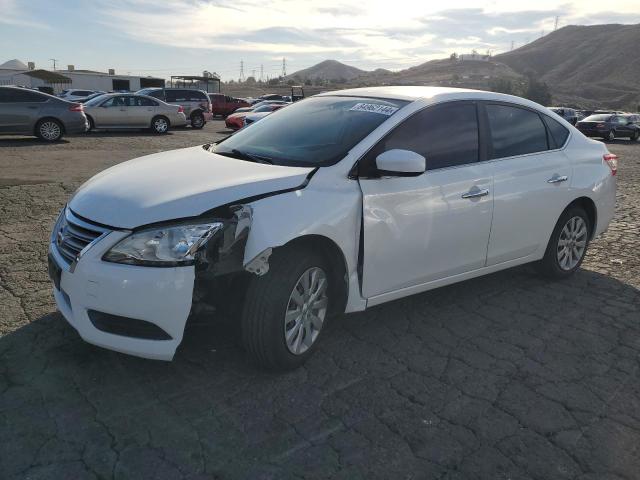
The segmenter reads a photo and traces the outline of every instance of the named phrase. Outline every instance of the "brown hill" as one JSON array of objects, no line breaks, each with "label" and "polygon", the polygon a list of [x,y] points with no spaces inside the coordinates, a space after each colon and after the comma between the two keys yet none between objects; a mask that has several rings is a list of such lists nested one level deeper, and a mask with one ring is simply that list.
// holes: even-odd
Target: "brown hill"
[{"label": "brown hill", "polygon": [[569,26],[562,28],[518,49],[496,56],[495,60],[504,63],[520,74],[534,73],[535,77],[547,83],[557,103],[571,103],[579,105],[635,109],[640,102],[640,55],[637,48],[640,43],[640,24],[632,25],[613,25],[577,26]]},{"label": "brown hill", "polygon": [[288,79],[292,79],[299,82],[303,82],[308,79],[313,80],[319,79],[329,81],[341,81],[346,82],[366,73],[366,71],[347,65],[335,60],[326,60],[311,67],[293,73],[287,76]]}]

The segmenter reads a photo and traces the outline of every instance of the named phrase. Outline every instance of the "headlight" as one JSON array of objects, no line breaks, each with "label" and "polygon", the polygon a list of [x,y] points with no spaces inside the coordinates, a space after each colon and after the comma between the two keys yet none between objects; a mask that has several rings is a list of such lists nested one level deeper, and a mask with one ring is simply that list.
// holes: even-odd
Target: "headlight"
[{"label": "headlight", "polygon": [[223,223],[219,222],[191,225],[173,225],[136,232],[123,239],[114,246],[103,256],[103,260],[117,263],[154,266],[175,266],[192,264],[195,258],[195,253],[218,231],[223,227]]}]

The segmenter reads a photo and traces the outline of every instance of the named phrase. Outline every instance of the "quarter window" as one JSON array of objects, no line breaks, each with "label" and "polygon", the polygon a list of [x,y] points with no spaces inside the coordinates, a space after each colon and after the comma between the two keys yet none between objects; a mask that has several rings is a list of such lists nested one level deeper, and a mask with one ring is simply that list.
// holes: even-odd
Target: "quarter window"
[{"label": "quarter window", "polygon": [[539,152],[548,150],[547,136],[545,127],[539,115],[535,112],[522,108],[504,105],[490,104],[486,106],[491,132],[491,137],[493,145],[493,158],[502,158]]},{"label": "quarter window", "polygon": [[547,116],[543,116],[544,120],[551,136],[551,140],[555,143],[555,148],[559,148],[563,146],[569,134],[569,132],[565,127],[555,120]]},{"label": "quarter window", "polygon": [[363,166],[367,170],[375,165],[375,158],[383,152],[394,149],[411,150],[425,157],[428,170],[472,163],[479,161],[479,139],[477,113],[475,104],[471,103],[454,102],[428,108],[415,114],[403,122],[373,148]]}]

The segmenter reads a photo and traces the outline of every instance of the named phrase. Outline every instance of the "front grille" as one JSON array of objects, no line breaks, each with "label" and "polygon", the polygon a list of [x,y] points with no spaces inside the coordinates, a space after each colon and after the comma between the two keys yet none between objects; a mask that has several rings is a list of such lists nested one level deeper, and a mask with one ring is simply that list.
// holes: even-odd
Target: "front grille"
[{"label": "front grille", "polygon": [[91,322],[97,329],[104,332],[127,337],[149,340],[171,340],[172,338],[168,333],[158,326],[150,322],[142,320],[114,315],[92,310],[88,310],[88,315]]},{"label": "front grille", "polygon": [[107,228],[91,223],[78,217],[67,207],[62,214],[62,218],[59,220],[55,234],[55,244],[60,255],[69,263],[73,263],[84,248],[93,242],[102,235],[110,231]]}]

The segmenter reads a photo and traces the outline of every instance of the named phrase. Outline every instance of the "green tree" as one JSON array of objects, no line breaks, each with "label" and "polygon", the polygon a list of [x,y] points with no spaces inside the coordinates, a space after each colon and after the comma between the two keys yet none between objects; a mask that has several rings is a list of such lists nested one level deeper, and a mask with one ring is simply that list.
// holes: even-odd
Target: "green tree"
[{"label": "green tree", "polygon": [[510,79],[504,78],[492,78],[489,82],[489,87],[491,91],[501,93],[515,95],[513,94],[517,94],[516,89],[513,83]]}]

